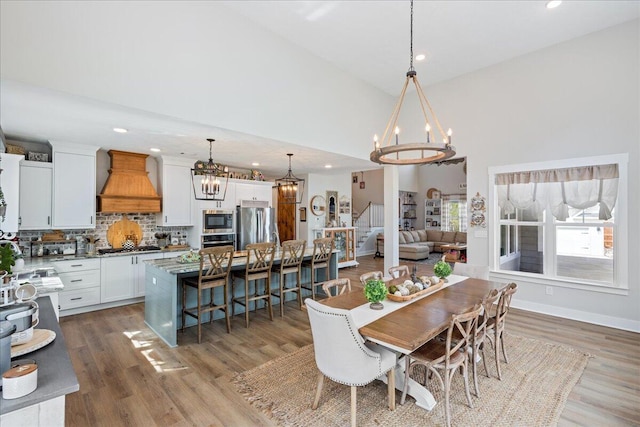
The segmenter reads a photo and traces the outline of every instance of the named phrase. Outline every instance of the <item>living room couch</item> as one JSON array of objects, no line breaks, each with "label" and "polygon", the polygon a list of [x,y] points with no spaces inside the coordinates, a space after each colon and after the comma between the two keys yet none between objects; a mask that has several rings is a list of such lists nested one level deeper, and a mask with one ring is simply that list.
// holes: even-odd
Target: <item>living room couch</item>
[{"label": "living room couch", "polygon": [[405,259],[418,260],[427,258],[431,252],[444,252],[442,245],[457,243],[466,244],[467,240],[467,236],[466,232],[452,232],[436,230],[414,230],[410,231],[399,231],[399,258]]}]

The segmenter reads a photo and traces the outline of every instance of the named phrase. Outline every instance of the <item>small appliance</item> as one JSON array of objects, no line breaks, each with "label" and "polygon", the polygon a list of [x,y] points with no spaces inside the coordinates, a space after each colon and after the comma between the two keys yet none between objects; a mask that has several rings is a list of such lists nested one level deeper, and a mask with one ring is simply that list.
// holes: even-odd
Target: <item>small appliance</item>
[{"label": "small appliance", "polygon": [[235,212],[232,210],[203,210],[203,227],[202,234],[227,233],[235,233]]}]

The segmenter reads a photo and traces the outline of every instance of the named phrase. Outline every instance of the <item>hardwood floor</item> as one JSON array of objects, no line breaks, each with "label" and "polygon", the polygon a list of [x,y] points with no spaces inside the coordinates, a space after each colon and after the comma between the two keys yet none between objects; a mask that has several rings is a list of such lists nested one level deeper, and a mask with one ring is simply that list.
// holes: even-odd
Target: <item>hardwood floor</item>
[{"label": "hardwood floor", "polygon": [[[233,318],[231,334],[227,334],[224,319],[203,325],[202,344],[197,344],[197,328],[190,328],[178,336],[179,348],[170,349],[144,325],[144,304],[139,304],[61,318],[60,322],[80,385],[80,391],[67,396],[66,421],[67,426],[185,426],[189,425],[242,426],[273,426],[273,422],[245,400],[230,381],[235,374],[254,367],[311,343],[311,334],[306,313],[297,309],[295,303],[286,303],[284,319],[277,315],[270,321],[265,309],[252,312],[250,328],[244,328],[244,318],[240,315]],[[567,345],[593,355],[581,379],[570,395],[559,425],[611,426],[616,425],[640,425],[640,334],[634,333],[512,309],[507,320],[507,332],[514,334]],[[383,259],[359,258],[360,266],[340,270],[340,277],[350,277],[353,286],[359,284],[359,274],[374,270],[383,270]]]}]

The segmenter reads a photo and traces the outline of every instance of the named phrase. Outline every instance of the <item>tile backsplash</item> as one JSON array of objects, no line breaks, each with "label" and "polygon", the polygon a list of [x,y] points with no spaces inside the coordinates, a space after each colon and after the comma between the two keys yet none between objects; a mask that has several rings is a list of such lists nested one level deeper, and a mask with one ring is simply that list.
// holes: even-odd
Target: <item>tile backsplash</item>
[{"label": "tile backsplash", "polygon": [[[137,244],[141,246],[150,245],[157,245],[157,240],[154,235],[159,232],[168,233],[174,239],[187,239],[192,227],[161,227],[156,225],[156,214],[132,213],[126,214],[128,219],[138,223],[143,233],[142,240]],[[107,232],[110,226],[123,218],[123,214],[105,214],[97,213],[96,218],[96,229],[62,230],[68,240],[75,240],[77,236],[93,236],[99,239],[95,246],[99,249],[102,248],[109,248],[110,246],[107,240]],[[39,230],[37,231],[22,231],[18,232],[19,244],[23,251],[25,257],[31,256],[31,241],[37,241],[43,234],[51,232],[48,230]],[[34,249],[34,256],[37,254]]]}]

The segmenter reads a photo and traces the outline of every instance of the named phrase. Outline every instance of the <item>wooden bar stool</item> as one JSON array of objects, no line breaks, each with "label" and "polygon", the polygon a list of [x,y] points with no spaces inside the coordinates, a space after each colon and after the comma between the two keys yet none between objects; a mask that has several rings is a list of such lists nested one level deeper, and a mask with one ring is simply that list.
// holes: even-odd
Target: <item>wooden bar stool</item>
[{"label": "wooden bar stool", "polygon": [[325,269],[325,279],[329,281],[330,275],[329,268],[331,255],[335,247],[335,243],[333,238],[320,238],[313,241],[314,245],[313,255],[310,261],[303,262],[303,267],[309,267],[311,274],[311,280],[308,286],[302,286],[302,288],[311,291],[311,296],[315,301],[315,290],[316,286],[321,285],[321,282],[316,282],[318,270],[321,269]]},{"label": "wooden bar stool", "polygon": [[[186,314],[197,319],[198,337],[198,343],[201,343],[201,321],[203,313],[210,313],[210,324],[213,319],[213,311],[218,310],[223,310],[225,314],[227,332],[230,333],[231,327],[228,306],[228,291],[229,275],[231,268],[234,249],[233,246],[222,246],[202,249],[198,252],[200,256],[200,268],[198,277],[186,278],[182,280],[183,294],[182,325],[181,329],[184,333]],[[195,288],[197,291],[197,305],[194,307],[187,307],[187,287]],[[216,305],[214,302],[214,289],[218,287],[223,287],[223,303]],[[202,297],[202,292],[209,289],[209,302],[203,304]]]},{"label": "wooden bar stool", "polygon": [[[306,245],[306,240],[290,240],[282,243],[282,256],[280,265],[275,267],[279,275],[279,287],[271,292],[271,295],[279,298],[280,312],[280,316],[283,318],[285,294],[292,292],[297,293],[298,304],[301,310],[302,306],[301,285],[302,285],[301,272],[301,268]],[[295,283],[287,286],[286,281],[287,275],[296,274],[295,279]]]},{"label": "wooden bar stool", "polygon": [[[247,255],[246,268],[244,272],[235,273],[233,277],[233,286],[232,312],[235,316],[235,304],[239,304],[245,307],[245,315],[246,327],[249,327],[249,305],[250,301],[266,300],[267,307],[270,319],[273,320],[273,314],[271,302],[270,282],[271,270],[273,263],[276,246],[274,242],[267,242],[263,243],[250,244],[246,245]],[[236,296],[236,279],[244,279],[244,295]],[[259,293],[258,284],[258,280],[264,280],[264,291]],[[249,293],[249,283],[255,281],[254,291],[253,295]]]}]

